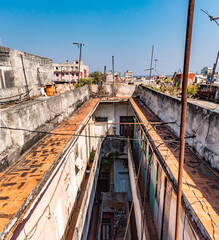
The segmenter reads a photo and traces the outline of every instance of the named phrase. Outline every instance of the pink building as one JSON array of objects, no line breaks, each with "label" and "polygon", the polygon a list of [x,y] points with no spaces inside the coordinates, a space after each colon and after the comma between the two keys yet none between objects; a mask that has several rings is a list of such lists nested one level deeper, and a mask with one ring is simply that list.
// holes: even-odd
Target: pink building
[{"label": "pink building", "polygon": [[[79,67],[79,61],[75,59],[73,63],[70,63],[67,61],[64,63],[53,64],[54,68],[54,79],[55,81],[68,82],[76,82],[78,81]],[[83,64],[83,61],[81,61],[80,64],[80,78],[87,78],[89,75],[89,68],[88,66]]]}]

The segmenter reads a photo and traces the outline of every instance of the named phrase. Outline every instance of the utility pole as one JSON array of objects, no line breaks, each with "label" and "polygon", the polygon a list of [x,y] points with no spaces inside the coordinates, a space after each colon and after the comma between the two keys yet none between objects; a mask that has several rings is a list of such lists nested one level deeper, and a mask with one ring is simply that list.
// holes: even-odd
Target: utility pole
[{"label": "utility pole", "polygon": [[181,110],[181,114],[180,135],[180,150],[179,163],[178,176],[177,197],[176,215],[175,234],[175,240],[179,240],[180,220],[181,201],[182,193],[182,188],[183,166],[184,161],[185,145],[185,128],[186,120],[187,98],[187,93],[188,75],[189,71],[190,51],[191,47],[192,31],[193,22],[194,8],[195,0],[189,0],[187,23],[186,37],[185,46],[184,60],[183,75],[182,89]]},{"label": "utility pole", "polygon": [[212,74],[210,83],[210,87],[208,95],[208,100],[210,98],[211,86],[213,82],[214,84],[214,79],[215,71],[216,69],[219,56],[219,50],[218,52],[215,64],[214,63]]},{"label": "utility pole", "polygon": [[112,56],[112,67],[113,81],[113,90],[112,95],[114,98],[114,76],[115,78],[114,73],[114,56]]},{"label": "utility pole", "polygon": [[152,68],[153,58],[154,46],[152,46],[152,50],[151,59],[150,71],[149,84],[150,85],[151,76]]},{"label": "utility pole", "polygon": [[156,67],[158,59],[153,60],[155,61],[155,73],[157,76],[157,68]]},{"label": "utility pole", "polygon": [[106,66],[104,66],[104,81],[106,81]]},{"label": "utility pole", "polygon": [[78,46],[80,48],[79,59],[79,68],[78,81],[79,83],[80,77],[80,70],[81,60],[82,50],[82,46],[86,45],[82,43],[73,43],[73,44]]}]

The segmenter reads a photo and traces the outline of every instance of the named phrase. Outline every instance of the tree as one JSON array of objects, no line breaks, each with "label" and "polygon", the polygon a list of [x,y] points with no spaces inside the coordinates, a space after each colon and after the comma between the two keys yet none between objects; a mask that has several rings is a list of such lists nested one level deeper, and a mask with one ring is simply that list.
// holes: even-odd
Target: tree
[{"label": "tree", "polygon": [[101,81],[103,78],[103,73],[96,71],[93,72],[88,75],[92,78],[92,83],[98,84],[97,83],[101,82]]},{"label": "tree", "polygon": [[80,79],[76,84],[75,86],[76,88],[81,87],[87,84],[90,84],[91,83],[90,79],[82,78],[80,78]]}]

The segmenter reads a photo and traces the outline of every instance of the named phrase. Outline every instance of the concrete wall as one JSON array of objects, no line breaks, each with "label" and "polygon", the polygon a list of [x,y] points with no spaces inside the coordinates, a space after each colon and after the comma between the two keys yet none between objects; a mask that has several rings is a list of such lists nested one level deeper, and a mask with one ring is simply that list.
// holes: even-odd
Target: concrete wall
[{"label": "concrete wall", "polygon": [[[25,73],[29,90],[31,89],[30,96],[40,95],[40,87],[44,86],[45,84],[52,83],[53,79],[53,69],[52,60],[50,59],[31,54],[23,52],[16,50],[12,50],[6,47],[0,46],[0,94],[1,98],[6,98],[21,94],[26,92],[27,88],[26,90]],[[2,103],[5,100],[0,100]],[[23,63],[21,62],[23,57]]]},{"label": "concrete wall", "polygon": [[[85,192],[85,195],[82,202],[81,209],[76,226],[77,230],[74,234],[73,239],[80,239],[84,240],[88,239],[88,235],[90,223],[92,212],[94,200],[99,174],[100,165],[101,161],[102,154],[101,149],[102,143],[102,139],[98,139],[98,143],[96,147],[96,151],[92,169]],[[102,135],[106,134],[102,131]]]},{"label": "concrete wall", "polygon": [[[149,192],[149,202],[155,225],[157,233],[159,239],[163,239],[174,240],[175,238],[176,207],[176,203],[177,199],[176,194],[176,181],[171,172],[167,168],[166,164],[163,164],[163,160],[158,158],[153,150],[154,149],[151,144],[147,137],[144,136],[145,131],[140,127],[136,132],[135,139],[133,144],[134,152],[138,160],[138,164],[140,164],[141,173],[147,192]],[[179,239],[189,240],[192,239],[192,240],[199,239],[196,233],[194,226],[197,226],[199,232],[203,237],[203,239],[208,239],[207,234],[205,229],[196,215],[191,205],[186,198],[184,194],[182,194],[182,200],[180,222],[180,232]],[[146,140],[142,143],[138,140],[140,136]],[[132,177],[130,174],[131,186],[133,185]],[[140,213],[140,210],[136,211],[137,217]],[[137,208],[142,209],[141,206]],[[129,157],[130,158],[131,154],[130,152]],[[130,173],[131,171],[129,167]]]},{"label": "concrete wall", "polygon": [[[134,160],[133,160],[131,147],[132,146],[128,145],[128,162],[129,174],[131,189],[133,198],[134,208],[135,218],[137,230],[137,233],[138,239],[149,240],[150,240],[150,238],[146,220],[146,217],[144,217],[142,200],[141,197],[140,191],[138,185],[136,181],[137,177],[137,172],[135,168]],[[144,221],[144,228],[143,230],[143,225],[142,223]]]},{"label": "concrete wall", "polygon": [[[209,110],[199,106],[194,103],[188,102],[187,110],[186,129],[186,136],[193,136],[193,130],[197,131],[196,132],[196,139],[187,139],[188,144],[194,147],[195,151],[207,161],[210,162],[211,166],[219,171],[219,148],[217,144],[219,141],[219,112]],[[169,124],[168,127],[175,133],[179,136],[180,124],[181,101],[178,99],[146,87],[138,86],[138,94],[141,99],[149,109],[158,116],[161,120],[165,122],[169,122],[176,121],[176,124]]]},{"label": "concrete wall", "polygon": [[134,116],[134,115],[133,111],[128,103],[118,103],[112,104],[114,103],[108,103],[102,102],[98,107],[93,116],[95,120],[95,117],[107,117],[108,119],[108,125],[102,125],[100,122],[100,125],[96,125],[95,128],[98,135],[98,133],[99,129],[106,128],[115,127],[115,133],[116,135],[120,135],[120,127],[118,124],[114,126],[110,123],[120,123],[120,117],[123,116]]},{"label": "concrete wall", "polygon": [[[71,217],[72,210],[77,197],[77,193],[83,180],[87,168],[87,164],[89,157],[89,153],[92,149],[96,150],[96,155],[93,164],[83,200],[81,211],[79,214],[76,226],[76,230],[73,239],[81,239],[83,229],[91,192],[96,173],[96,170],[98,163],[101,140],[93,138],[88,138],[81,136],[77,139],[73,140],[67,151],[63,155],[59,163],[36,198],[18,226],[16,228],[11,237],[11,239],[23,239],[30,238],[34,240],[43,239],[52,239],[56,240],[65,239],[65,235],[68,229],[68,223]],[[81,131],[81,135],[85,135],[90,131],[92,136],[94,130],[91,118],[85,128]],[[81,167],[76,170],[76,165]]]},{"label": "concrete wall", "polygon": [[[78,107],[82,103],[89,98],[89,90],[87,85],[83,87],[58,95],[50,97],[42,97],[37,99],[37,100],[26,102],[3,109],[0,109],[0,126],[6,127],[26,129],[30,130],[49,131],[54,127],[53,123],[58,121],[58,122],[71,115]],[[43,134],[31,133],[27,131],[19,131],[4,129],[0,129],[0,137],[1,141],[0,148],[0,171],[2,171],[18,159],[20,155],[24,152],[43,136]]]},{"label": "concrete wall", "polygon": [[[134,85],[129,85],[125,83],[123,84],[115,84],[115,96],[118,97],[130,97],[134,95],[135,94],[136,86]],[[90,88],[91,94],[95,95],[104,96],[112,96],[113,90],[113,85],[111,84],[105,84],[101,85],[90,85]]]}]

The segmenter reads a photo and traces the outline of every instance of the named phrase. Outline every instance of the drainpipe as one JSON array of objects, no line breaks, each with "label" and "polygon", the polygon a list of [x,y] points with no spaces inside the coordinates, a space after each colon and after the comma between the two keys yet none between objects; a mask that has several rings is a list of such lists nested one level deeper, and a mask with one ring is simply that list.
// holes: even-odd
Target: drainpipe
[{"label": "drainpipe", "polygon": [[176,216],[175,235],[175,240],[179,240],[180,220],[181,199],[182,195],[182,188],[183,166],[184,161],[185,143],[185,128],[186,120],[187,98],[187,92],[188,76],[189,68],[190,52],[191,46],[192,30],[193,20],[194,8],[195,0],[189,0],[188,14],[187,19],[187,25],[186,38],[185,47],[184,62],[183,77],[182,90],[181,111],[181,115],[180,136],[180,153],[179,162],[178,177],[177,198]]},{"label": "drainpipe", "polygon": [[23,56],[21,53],[20,57],[21,55],[21,59],[24,76],[25,80],[26,87],[25,85],[26,89],[26,91],[28,98],[29,96],[29,90],[27,80],[25,68],[24,65]]}]

